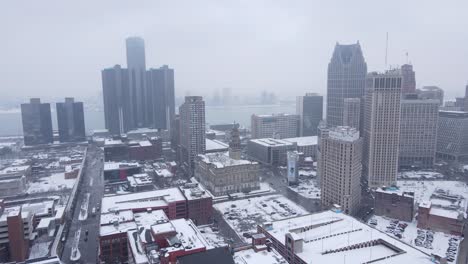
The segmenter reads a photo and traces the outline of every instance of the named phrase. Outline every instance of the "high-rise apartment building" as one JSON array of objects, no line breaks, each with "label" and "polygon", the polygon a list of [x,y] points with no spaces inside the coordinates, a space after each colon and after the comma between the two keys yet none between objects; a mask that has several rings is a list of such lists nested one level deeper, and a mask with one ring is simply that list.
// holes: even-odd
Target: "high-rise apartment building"
[{"label": "high-rise apartment building", "polygon": [[300,129],[299,127],[300,136],[316,136],[318,132],[318,126],[320,122],[323,118],[323,96],[313,93],[308,93],[304,96],[298,96],[296,99],[296,114],[300,116]]},{"label": "high-rise apartment building", "polygon": [[251,121],[252,139],[261,138],[288,138],[297,137],[299,133],[300,116],[293,114],[283,114],[261,115],[257,115],[255,114],[251,116]]},{"label": "high-rise apartment building", "polygon": [[408,93],[412,94],[416,92],[416,84],[415,73],[411,64],[405,64],[401,66],[402,82],[402,93],[404,94],[408,94]]},{"label": "high-rise apartment building", "polygon": [[416,95],[407,95],[401,102],[400,138],[399,149],[399,167],[412,167],[429,168],[433,166],[435,159],[437,135],[439,101],[434,99],[418,99]]},{"label": "high-rise apartment building", "polygon": [[355,44],[347,45],[336,44],[330,63],[328,65],[327,90],[327,115],[326,119],[328,127],[343,126],[344,98],[361,98],[364,96],[367,67],[359,42]]},{"label": "high-rise apartment building", "polygon": [[437,137],[437,143],[436,153],[439,158],[451,161],[464,161],[468,160],[468,112],[456,111],[440,111],[439,115]]},{"label": "high-rise apartment building", "polygon": [[366,81],[366,90],[364,120],[364,173],[367,177],[369,187],[376,188],[374,187],[390,186],[396,184],[398,169],[399,139],[400,135],[400,117],[401,89],[402,79],[400,70],[392,70],[382,74],[374,73],[370,73]]},{"label": "high-rise apartment building", "polygon": [[41,103],[39,98],[31,98],[29,103],[21,104],[22,122],[23,128],[24,144],[28,146],[35,145],[53,143],[53,135],[51,114],[50,105],[49,103]]},{"label": "high-rise apartment building", "polygon": [[60,142],[78,142],[86,140],[85,125],[84,119],[83,102],[75,102],[73,98],[65,98],[65,102],[56,103],[57,118],[59,137]]},{"label": "high-rise apartment building", "polygon": [[436,86],[425,86],[417,90],[418,97],[422,99],[435,99],[439,100],[440,106],[443,106],[444,102],[444,91],[440,88]]},{"label": "high-rise apartment building", "polygon": [[321,200],[323,208],[330,208],[338,204],[346,214],[353,214],[358,211],[361,197],[361,192],[362,154],[363,140],[359,136],[359,132],[356,128],[346,127],[334,127],[329,129],[328,133],[322,134],[320,146],[321,148],[318,166],[320,173],[321,181]]},{"label": "high-rise apartment building", "polygon": [[143,39],[139,37],[130,37],[126,39],[126,46],[127,66],[129,74],[130,90],[129,96],[133,110],[133,118],[135,121],[137,127],[141,127],[146,126],[147,122],[146,98],[145,83],[146,62],[145,61],[145,44]]},{"label": "high-rise apartment building", "polygon": [[194,162],[196,155],[204,153],[206,149],[205,124],[205,103],[201,96],[185,96],[185,102],[179,107],[180,121],[180,136],[181,156],[181,160],[188,172],[192,175],[194,171]]},{"label": "high-rise apartment building", "polygon": [[361,99],[359,98],[345,98],[344,100],[343,113],[343,125],[346,126],[353,127],[359,130],[361,127],[361,113],[362,115],[361,106]]},{"label": "high-rise apartment building", "polygon": [[146,108],[147,125],[159,129],[170,129],[175,117],[175,105],[174,82],[174,70],[165,65],[157,69],[149,69],[146,73],[146,102],[147,110]]},{"label": "high-rise apartment building", "polygon": [[128,70],[123,68],[119,64],[111,68],[104,69],[101,74],[102,74],[103,97],[104,106],[105,126],[112,135],[119,135],[135,128],[135,124],[131,98],[130,97],[130,86]]}]

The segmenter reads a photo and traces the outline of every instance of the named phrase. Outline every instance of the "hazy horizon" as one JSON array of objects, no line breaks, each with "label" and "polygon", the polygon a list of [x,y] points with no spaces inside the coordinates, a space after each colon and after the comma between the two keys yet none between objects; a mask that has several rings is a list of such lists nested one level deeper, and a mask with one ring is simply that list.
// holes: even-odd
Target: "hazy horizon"
[{"label": "hazy horizon", "polygon": [[457,1],[442,5],[439,1],[410,2],[406,1],[379,2],[378,6],[372,1],[349,2],[345,1],[320,2],[300,1],[242,1],[230,2],[208,1],[182,1],[177,3],[165,1],[81,1],[77,4],[52,1],[20,1],[0,3],[0,20],[5,38],[0,44],[0,86],[4,100],[34,97],[61,97],[94,98],[101,93],[101,70],[119,63],[125,67],[125,37],[140,36],[145,39],[147,68],[155,68],[165,64],[175,69],[175,94],[180,97],[188,93],[212,96],[215,90],[230,87],[233,95],[258,95],[265,90],[286,98],[314,91],[325,96],[327,66],[337,41],[344,44],[360,42],[370,72],[385,70],[385,35],[389,32],[388,65],[394,67],[407,63],[406,53],[416,72],[417,88],[426,85],[437,85],[446,91],[446,100],[463,95],[468,79],[468,36],[467,2]]}]

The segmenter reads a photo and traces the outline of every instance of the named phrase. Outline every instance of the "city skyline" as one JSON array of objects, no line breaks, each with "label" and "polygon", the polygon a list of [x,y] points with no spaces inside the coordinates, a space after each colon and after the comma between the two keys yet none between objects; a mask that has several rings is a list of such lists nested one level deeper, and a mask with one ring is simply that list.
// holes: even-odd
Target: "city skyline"
[{"label": "city skyline", "polygon": [[[365,55],[369,70],[385,70],[385,35],[389,32],[388,65],[404,65],[407,61],[406,52],[417,73],[417,88],[426,85],[436,85],[446,90],[448,99],[460,96],[467,81],[468,63],[462,59],[468,50],[462,43],[466,43],[466,34],[461,34],[468,23],[464,17],[462,4],[438,7],[432,1],[422,6],[418,4],[402,2],[383,4],[389,12],[395,11],[395,19],[369,27],[364,25],[376,16],[365,11],[363,16],[357,16],[357,12],[343,12],[335,8],[337,3],[325,3],[320,11],[314,11],[314,3],[304,2],[286,6],[278,3],[240,3],[196,5],[188,3],[183,8],[171,3],[143,4],[140,8],[125,4],[105,5],[107,11],[104,19],[97,15],[97,10],[104,8],[104,4],[98,4],[95,10],[90,11],[91,21],[96,22],[111,20],[120,17],[126,22],[122,27],[116,27],[108,23],[81,23],[83,18],[74,11],[83,7],[68,8],[60,5],[48,6],[47,2],[31,4],[31,10],[38,10],[43,12],[24,11],[15,3],[4,6],[0,22],[4,24],[17,24],[17,27],[6,27],[6,34],[10,36],[8,42],[0,44],[0,51],[6,67],[0,68],[0,86],[8,88],[3,98],[13,98],[46,94],[79,98],[96,96],[100,90],[99,70],[114,63],[125,64],[125,37],[139,36],[145,39],[147,54],[146,65],[158,65],[163,61],[178,70],[177,97],[183,96],[188,92],[205,96],[225,87],[230,87],[240,94],[252,92],[258,94],[263,90],[271,90],[283,97],[293,90],[295,95],[310,92],[326,93],[326,65],[332,53],[331,47],[336,43],[354,43],[359,40]],[[19,78],[25,73],[22,65],[29,65],[39,70],[29,73],[30,78]],[[351,5],[345,2],[343,9],[358,10],[366,8],[366,4]],[[173,15],[176,9],[183,18],[174,23],[166,17]],[[264,19],[257,19],[258,11],[266,9]],[[443,75],[439,74],[440,67],[453,69]],[[56,25],[53,21],[58,18],[63,19],[63,25]],[[88,43],[80,43],[77,39],[96,39]],[[34,19],[37,23],[27,25],[28,19]],[[286,70],[279,65],[295,65]],[[241,16],[246,17],[241,24],[237,22]],[[452,14],[440,18],[441,13]],[[246,7],[250,8],[250,12],[244,13]],[[432,20],[438,16],[440,23]],[[137,15],[130,11],[140,11]],[[411,19],[417,16],[421,19]]]}]

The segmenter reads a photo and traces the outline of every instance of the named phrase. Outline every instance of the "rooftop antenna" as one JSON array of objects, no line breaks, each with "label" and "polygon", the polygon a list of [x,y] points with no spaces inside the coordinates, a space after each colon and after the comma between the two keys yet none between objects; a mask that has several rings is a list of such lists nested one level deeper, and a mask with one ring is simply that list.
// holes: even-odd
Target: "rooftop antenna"
[{"label": "rooftop antenna", "polygon": [[406,64],[409,64],[409,54],[410,53],[406,52]]},{"label": "rooftop antenna", "polygon": [[387,68],[387,64],[388,52],[388,32],[386,32],[386,43],[385,58],[385,68]]}]

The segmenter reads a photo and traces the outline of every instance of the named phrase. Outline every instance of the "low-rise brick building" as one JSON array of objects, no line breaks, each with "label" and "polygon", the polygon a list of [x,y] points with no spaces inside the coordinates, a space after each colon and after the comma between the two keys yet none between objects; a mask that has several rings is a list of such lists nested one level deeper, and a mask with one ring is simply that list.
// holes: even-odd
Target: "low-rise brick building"
[{"label": "low-rise brick building", "polygon": [[411,222],[414,216],[414,192],[401,192],[394,187],[383,188],[380,188],[375,191],[375,214],[381,216],[385,216],[391,218],[397,219],[403,221]]}]

